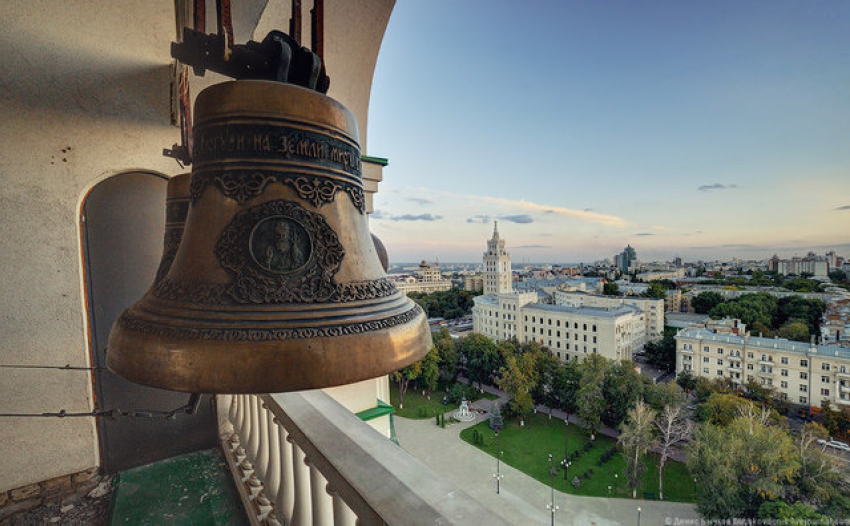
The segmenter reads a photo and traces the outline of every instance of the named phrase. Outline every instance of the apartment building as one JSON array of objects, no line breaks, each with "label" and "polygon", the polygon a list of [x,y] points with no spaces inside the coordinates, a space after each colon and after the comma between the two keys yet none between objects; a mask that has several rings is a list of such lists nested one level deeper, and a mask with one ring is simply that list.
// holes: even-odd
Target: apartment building
[{"label": "apartment building", "polygon": [[711,326],[696,326],[680,331],[677,336],[676,373],[685,372],[712,379],[728,378],[738,385],[743,385],[752,379],[762,385],[774,388],[781,398],[795,404],[818,407],[828,403],[836,408],[850,406],[850,349],[831,345],[819,345],[776,338],[752,337],[741,323],[735,331],[727,331]]},{"label": "apartment building", "polygon": [[417,292],[429,293],[441,291],[446,291],[452,289],[452,283],[450,279],[444,279],[440,270],[439,262],[430,265],[423,260],[413,275],[405,276],[396,278],[393,283],[397,289],[404,293]]},{"label": "apartment building", "polygon": [[555,305],[574,307],[594,307],[606,309],[614,309],[621,306],[632,306],[641,312],[646,327],[642,331],[644,341],[640,341],[637,345],[643,345],[649,341],[653,341],[663,337],[665,305],[665,301],[661,299],[627,296],[607,296],[568,291],[555,291],[553,297]]}]

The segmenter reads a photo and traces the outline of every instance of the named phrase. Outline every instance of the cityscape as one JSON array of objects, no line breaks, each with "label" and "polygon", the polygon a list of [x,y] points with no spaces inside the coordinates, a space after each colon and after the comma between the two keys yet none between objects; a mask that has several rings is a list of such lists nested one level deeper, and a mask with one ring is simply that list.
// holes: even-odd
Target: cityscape
[{"label": "cityscape", "polygon": [[431,525],[706,526],[837,526],[850,524],[850,6],[847,0],[582,1],[330,0],[81,0],[74,2],[0,2],[0,51],[8,71],[0,81],[0,225],[0,331],[0,526],[166,524],[281,526]]}]

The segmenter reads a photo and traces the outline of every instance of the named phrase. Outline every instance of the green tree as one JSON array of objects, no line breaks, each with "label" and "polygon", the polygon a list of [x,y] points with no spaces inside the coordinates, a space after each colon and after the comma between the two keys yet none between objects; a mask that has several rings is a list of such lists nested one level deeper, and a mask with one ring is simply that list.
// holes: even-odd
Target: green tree
[{"label": "green tree", "polygon": [[809,341],[809,329],[806,323],[796,320],[790,320],[778,329],[778,336],[785,339],[804,342]]},{"label": "green tree", "polygon": [[770,415],[766,410],[759,411],[751,404],[744,412],[726,427],[705,423],[699,427],[688,450],[688,463],[691,473],[699,482],[697,489],[697,509],[705,519],[756,518],[763,502],[784,498],[787,485],[793,481],[801,466],[794,443],[786,430],[777,426],[769,425]]},{"label": "green tree", "polygon": [[695,389],[697,381],[697,377],[695,377],[691,372],[686,371],[681,373],[677,377],[677,383],[680,387],[686,391],[691,391]]},{"label": "green tree", "polygon": [[421,385],[430,391],[434,391],[437,387],[440,369],[439,370],[440,358],[437,348],[433,348],[422,360],[421,372],[418,379]]},{"label": "green tree", "polygon": [[443,327],[436,333],[432,333],[432,338],[439,357],[440,368],[449,380],[455,381],[459,372],[459,355],[455,341],[447,328]]},{"label": "green tree", "polygon": [[473,333],[460,339],[458,345],[459,351],[466,365],[468,377],[471,383],[477,382],[481,389],[484,382],[489,382],[491,376],[500,361],[500,354],[495,344],[484,335]]},{"label": "green tree", "polygon": [[650,342],[645,345],[645,354],[647,362],[652,365],[666,371],[671,372],[675,369],[676,363],[676,342],[675,337],[677,333],[677,329],[665,326],[662,339]]},{"label": "green tree", "polygon": [[792,504],[782,501],[765,502],[759,507],[758,514],[758,518],[764,520],[774,520],[779,524],[831,524],[828,517],[819,513],[812,507],[802,502],[796,502]]},{"label": "green tree", "polygon": [[696,313],[707,314],[716,306],[724,302],[722,295],[720,293],[712,291],[704,291],[697,295],[691,300],[691,304]]},{"label": "green tree", "polygon": [[752,403],[734,394],[723,394],[715,392],[711,394],[705,402],[698,407],[697,416],[700,421],[723,427],[728,426],[734,419],[738,417],[741,409],[747,404]]},{"label": "green tree", "polygon": [[657,281],[651,281],[649,284],[649,288],[645,292],[640,295],[646,297],[660,299],[666,298],[667,294],[666,290],[663,284]]},{"label": "green tree", "polygon": [[403,408],[403,402],[404,396],[408,389],[411,382],[417,379],[422,372],[422,361],[418,361],[413,364],[391,374],[391,379],[397,383],[399,388],[399,409]]},{"label": "green tree", "polygon": [[578,416],[582,419],[591,437],[591,440],[595,440],[595,432],[600,428],[602,415],[605,409],[605,401],[603,390],[606,369],[608,368],[608,360],[597,354],[590,354],[583,359],[579,368],[581,374],[578,389],[576,395],[576,407]]},{"label": "green tree", "polygon": [[530,392],[536,381],[535,358],[532,354],[525,354],[519,357],[515,356],[507,356],[506,364],[500,371],[500,378],[497,379],[497,385],[509,395],[508,408],[512,414],[519,415],[521,418],[532,410],[534,405]]},{"label": "green tree", "polygon": [[642,458],[655,443],[656,428],[654,423],[657,413],[642,401],[638,400],[633,408],[629,410],[626,418],[620,426],[620,434],[617,441],[623,449],[626,461],[625,472],[628,483],[633,492],[633,498],[637,497],[637,490],[645,470],[645,465]]},{"label": "green tree", "polygon": [[644,388],[644,400],[655,410],[661,412],[665,406],[674,406],[685,405],[688,397],[678,383],[672,382],[664,382],[657,385],[652,385]]},{"label": "green tree", "polygon": [[773,327],[777,328],[791,321],[804,323],[807,327],[810,334],[817,334],[820,330],[820,323],[825,309],[825,305],[822,301],[815,299],[809,299],[798,296],[782,297],[778,302],[778,311],[775,317]]},{"label": "green tree", "polygon": [[634,362],[624,360],[609,363],[605,370],[605,378],[603,386],[603,393],[606,409],[603,414],[603,421],[613,427],[618,426],[626,417],[629,411],[635,407],[635,403],[644,396],[644,385],[643,378],[647,378],[635,371]]},{"label": "green tree", "polygon": [[603,294],[610,296],[619,296],[620,294],[619,288],[617,282],[606,282],[603,286]]},{"label": "green tree", "polygon": [[834,269],[828,273],[828,276],[833,283],[844,283],[848,281],[848,276],[843,270],[839,269]]},{"label": "green tree", "polygon": [[837,464],[830,455],[825,452],[823,447],[816,442],[820,439],[827,439],[829,435],[827,429],[815,422],[810,422],[801,427],[795,441],[799,454],[801,466],[795,481],[797,496],[813,503],[824,504],[828,502],[833,494],[842,486],[842,475]]}]

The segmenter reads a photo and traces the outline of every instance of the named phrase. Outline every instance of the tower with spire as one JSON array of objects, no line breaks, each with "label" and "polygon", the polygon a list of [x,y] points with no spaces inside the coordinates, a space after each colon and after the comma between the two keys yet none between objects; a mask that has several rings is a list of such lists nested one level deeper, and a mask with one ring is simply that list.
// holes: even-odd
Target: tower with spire
[{"label": "tower with spire", "polygon": [[494,221],[494,229],[493,236],[488,242],[487,250],[484,254],[483,258],[484,266],[484,295],[492,294],[507,293],[512,292],[512,277],[510,256],[505,249],[505,241],[500,238],[497,221]]}]

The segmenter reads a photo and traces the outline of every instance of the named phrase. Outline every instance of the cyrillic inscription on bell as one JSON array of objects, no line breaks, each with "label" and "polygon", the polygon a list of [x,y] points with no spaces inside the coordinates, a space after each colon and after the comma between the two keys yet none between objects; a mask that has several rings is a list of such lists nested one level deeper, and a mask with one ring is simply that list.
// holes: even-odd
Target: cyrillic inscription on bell
[{"label": "cyrillic inscription on bell", "polygon": [[369,232],[365,212],[356,122],[349,111],[333,99],[298,86],[264,81],[236,81],[213,86],[199,93],[195,107],[194,160],[190,189],[191,203],[180,243],[167,274],[159,277],[147,295],[123,314],[112,329],[107,356],[109,368],[134,382],[178,391],[216,393],[277,392],[341,385],[386,374],[420,359],[432,346],[423,310],[395,288],[384,273]]}]

